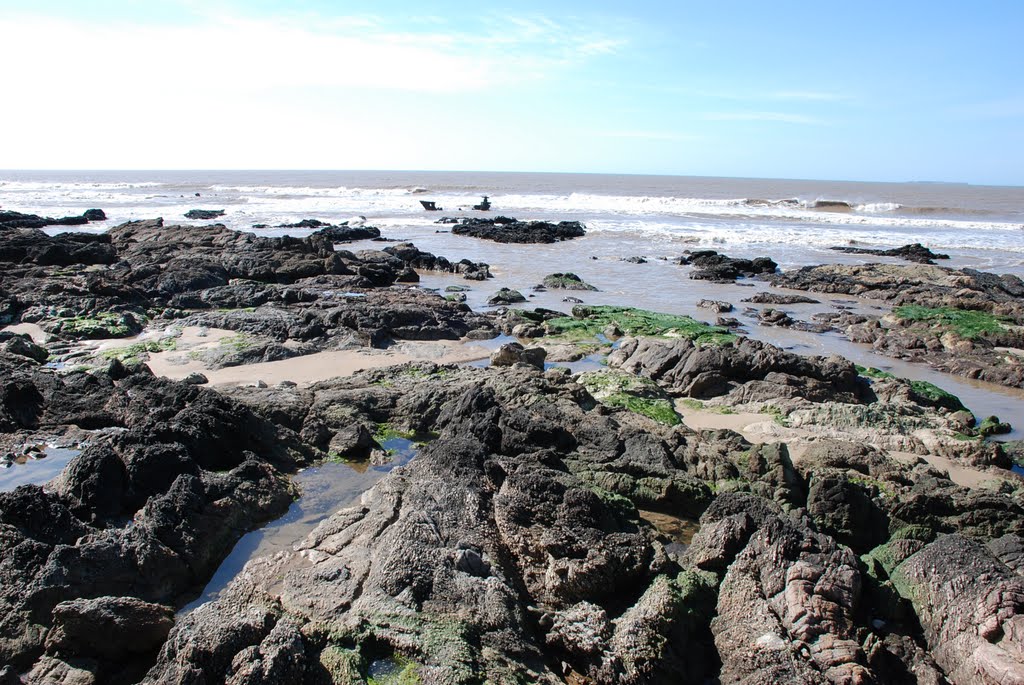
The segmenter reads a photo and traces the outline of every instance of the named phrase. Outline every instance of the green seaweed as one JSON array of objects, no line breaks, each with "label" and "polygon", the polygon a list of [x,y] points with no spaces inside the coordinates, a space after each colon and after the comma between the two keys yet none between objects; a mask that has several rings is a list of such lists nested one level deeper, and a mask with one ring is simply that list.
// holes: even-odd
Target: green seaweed
[{"label": "green seaweed", "polygon": [[696,320],[688,316],[676,315],[626,307],[610,306],[589,306],[579,305],[573,308],[571,317],[558,317],[549,320],[544,324],[550,335],[571,339],[581,339],[594,338],[601,334],[611,325],[626,335],[645,336],[683,337],[699,344],[724,344],[735,340],[736,336],[723,327],[713,326]]},{"label": "green seaweed", "polygon": [[673,426],[679,424],[681,419],[675,410],[672,403],[651,379],[617,371],[598,371],[581,374],[576,378],[598,401],[607,406],[624,408],[635,413],[643,415],[665,425]]},{"label": "green seaweed", "polygon": [[133,327],[134,315],[124,313],[104,312],[91,317],[66,317],[58,320],[60,332],[66,335],[79,338],[126,337],[137,331],[137,324]]},{"label": "green seaweed", "polygon": [[872,379],[891,379],[896,377],[893,374],[874,367],[867,367],[856,365],[855,367],[859,375]]},{"label": "green seaweed", "polygon": [[893,316],[902,321],[923,322],[950,329],[962,338],[969,339],[977,339],[989,333],[999,333],[1006,329],[1007,318],[976,310],[965,310],[946,307],[940,308],[932,308],[916,305],[905,305],[893,309]]},{"label": "green seaweed", "polygon": [[377,428],[373,435],[373,439],[379,444],[392,439],[400,439],[413,440],[416,435],[413,431],[402,431],[385,422],[378,424]]},{"label": "green seaweed", "polygon": [[114,348],[100,352],[99,356],[105,359],[116,359],[123,362],[128,361],[137,360],[145,354],[162,352],[176,349],[177,341],[175,338],[163,338],[158,340],[135,343],[127,346]]},{"label": "green seaweed", "polygon": [[417,662],[397,654],[391,657],[397,668],[397,672],[377,677],[368,676],[366,680],[367,685],[414,685],[422,682],[420,671],[422,665]]},{"label": "green seaweed", "polygon": [[597,291],[596,287],[583,281],[580,277],[572,273],[555,273],[544,277],[542,284],[545,288],[556,289]]},{"label": "green seaweed", "polygon": [[958,397],[927,381],[914,380],[910,382],[913,393],[933,404],[947,408],[953,411],[967,410],[966,408]]}]

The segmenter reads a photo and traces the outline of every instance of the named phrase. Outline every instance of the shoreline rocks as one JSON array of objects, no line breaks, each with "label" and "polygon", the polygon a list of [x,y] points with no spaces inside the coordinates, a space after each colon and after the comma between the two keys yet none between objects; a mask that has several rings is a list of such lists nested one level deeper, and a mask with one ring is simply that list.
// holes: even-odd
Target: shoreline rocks
[{"label": "shoreline rocks", "polygon": [[936,259],[950,259],[949,255],[935,253],[918,243],[902,246],[898,248],[884,249],[874,249],[843,246],[829,248],[833,250],[849,254],[856,254],[897,257],[905,260],[922,264],[934,265]]},{"label": "shoreline rocks", "polygon": [[[70,436],[87,444],[52,483],[0,492],[0,659],[7,682],[26,672],[29,682],[266,683],[367,683],[383,662],[408,681],[632,684],[672,682],[969,682],[1024,674],[1019,624],[1024,613],[1024,480],[1006,471],[1008,449],[982,438],[1006,427],[994,418],[979,422],[956,399],[933,386],[854,366],[842,357],[804,357],[681,316],[621,307],[577,306],[572,312],[501,310],[491,316],[403,284],[428,268],[487,277],[488,265],[453,263],[403,242],[381,250],[335,250],[334,226],[303,239],[259,237],[218,226],[188,227],[149,221],[124,224],[90,242],[19,228],[0,228],[6,274],[0,306],[13,323],[34,321],[56,336],[43,347],[11,334],[0,338],[0,428],[6,445],[38,444],[43,436]],[[505,329],[536,337],[531,347],[504,345],[487,368],[408,363],[300,386],[205,388],[199,376],[178,383],[155,377],[138,358],[58,371],[44,364],[78,338],[129,334],[156,321],[236,330],[216,355],[225,364],[356,344],[386,347],[391,340],[484,337]],[[913,266],[879,270],[827,269],[772,280],[869,291],[901,308],[882,321],[845,314],[831,324],[917,333],[915,326],[975,331],[970,350],[1013,342],[1024,286],[1007,277]],[[413,460],[392,470],[353,505],[335,511],[292,550],[251,561],[218,598],[179,618],[171,615],[201,589],[243,533],[286,511],[299,493],[288,476],[327,459],[379,460],[394,434],[422,442]],[[545,339],[576,350],[611,349],[607,368],[580,374],[546,366]],[[764,417],[754,431],[692,430],[679,417],[693,409]],[[988,470],[993,480],[962,488],[915,454]],[[768,273],[775,265],[703,253],[712,274]],[[765,316],[784,324],[788,314],[765,308]],[[49,263],[60,249],[68,264]]]},{"label": "shoreline rocks", "polygon": [[873,265],[825,265],[803,268],[773,276],[772,283],[777,286],[821,292],[842,293],[880,300],[892,305],[892,311],[883,317],[847,322],[843,327],[846,336],[855,342],[870,344],[877,353],[923,363],[953,374],[1019,388],[1024,385],[1024,282],[1016,276],[989,274],[970,269],[956,270],[933,266]]},{"label": "shoreline rocks", "polygon": [[774,274],[779,266],[774,261],[766,257],[758,257],[754,259],[733,258],[712,250],[691,251],[679,258],[678,263],[695,267],[690,274],[690,279],[720,282],[730,282],[742,277],[750,277],[760,275]]},{"label": "shoreline rocks", "polygon": [[503,243],[552,243],[585,236],[585,226],[577,221],[563,221],[556,223],[541,221],[522,221],[506,217],[496,217],[494,218],[464,218],[456,223],[444,218],[439,223],[452,223],[451,234],[480,238]]}]

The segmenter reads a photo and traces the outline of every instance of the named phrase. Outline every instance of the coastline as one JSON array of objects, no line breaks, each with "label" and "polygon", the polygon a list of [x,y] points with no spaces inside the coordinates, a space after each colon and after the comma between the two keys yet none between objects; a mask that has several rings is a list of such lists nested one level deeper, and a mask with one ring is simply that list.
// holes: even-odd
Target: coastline
[{"label": "coastline", "polygon": [[[636,682],[785,672],[797,679],[871,679],[895,662],[935,675],[992,672],[978,650],[995,650],[1008,669],[1024,673],[1011,629],[990,640],[970,628],[946,636],[941,616],[979,612],[984,621],[1016,622],[1024,607],[978,599],[1024,596],[1013,551],[1024,546],[1024,480],[1011,471],[1011,448],[992,439],[1019,435],[975,406],[1024,406],[1012,358],[1024,317],[1024,282],[961,270],[835,255],[827,269],[777,269],[758,249],[684,253],[673,262],[600,233],[548,244],[492,244],[415,225],[374,242],[354,237],[364,226],[318,226],[299,239],[150,220],[119,225],[94,238],[4,227],[9,280],[0,303],[13,319],[2,338],[4,445],[69,435],[80,452],[54,481],[0,493],[6,565],[17,549],[38,549],[1,587],[0,656],[33,682],[72,675],[116,682],[178,682],[263,669],[289,680],[314,672],[335,682],[360,682],[385,666],[436,683],[473,678],[504,682],[518,672],[537,682]],[[233,578],[192,611],[175,613],[202,592],[242,537],[304,503],[295,473],[340,461],[386,470],[355,504],[327,501],[313,531],[275,555],[231,562]],[[98,647],[86,628],[103,616],[117,617],[107,644]],[[950,593],[965,568],[982,569],[965,592]],[[952,374],[990,378],[973,385]],[[678,244],[648,245],[668,255]]]}]

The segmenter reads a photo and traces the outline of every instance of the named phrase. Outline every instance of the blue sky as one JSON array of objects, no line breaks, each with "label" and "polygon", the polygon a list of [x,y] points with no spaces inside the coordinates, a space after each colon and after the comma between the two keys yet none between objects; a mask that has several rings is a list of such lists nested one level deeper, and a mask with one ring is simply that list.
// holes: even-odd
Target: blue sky
[{"label": "blue sky", "polygon": [[176,0],[0,1],[0,56],[7,91],[20,99],[2,113],[2,168],[219,168],[444,169],[676,174],[897,181],[924,180],[1020,185],[1024,183],[1024,62],[1020,48],[1024,2],[811,3],[807,2],[520,2],[499,4],[381,0],[373,2]]}]

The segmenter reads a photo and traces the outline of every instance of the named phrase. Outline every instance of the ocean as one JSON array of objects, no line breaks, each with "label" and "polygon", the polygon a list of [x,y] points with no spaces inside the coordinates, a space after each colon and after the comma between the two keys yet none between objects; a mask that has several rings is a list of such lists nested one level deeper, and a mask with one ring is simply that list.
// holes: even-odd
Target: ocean
[{"label": "ocean", "polygon": [[[54,216],[79,213],[94,206],[106,210],[110,221],[92,226],[93,231],[128,220],[163,216],[168,222],[189,223],[182,215],[192,208],[223,209],[227,212],[219,221],[234,229],[249,230],[256,224],[272,226],[313,218],[334,223],[361,216],[387,233],[431,226],[440,215],[475,216],[470,207],[488,194],[493,212],[523,219],[583,220],[591,235],[678,250],[709,246],[733,254],[767,253],[785,267],[836,260],[831,246],[891,247],[917,242],[955,258],[950,264],[1024,275],[1024,188],[927,183],[885,183],[624,175],[468,172],[293,171],[0,171],[0,208]],[[445,210],[439,213],[425,212],[418,201],[430,199]],[[302,230],[255,229],[271,235]]]}]

